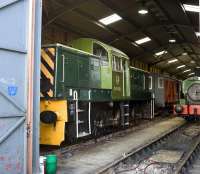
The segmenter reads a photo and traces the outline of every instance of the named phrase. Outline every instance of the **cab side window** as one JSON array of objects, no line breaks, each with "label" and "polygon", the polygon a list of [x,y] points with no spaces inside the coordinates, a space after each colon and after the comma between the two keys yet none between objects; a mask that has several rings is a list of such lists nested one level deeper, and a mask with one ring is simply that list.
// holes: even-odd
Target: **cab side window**
[{"label": "cab side window", "polygon": [[108,60],[109,62],[108,57],[108,52],[104,49],[106,48],[104,48],[100,45],[96,43],[94,43],[93,46],[93,54],[99,57],[100,57],[101,63],[101,65],[106,66],[108,66]]},{"label": "cab side window", "polygon": [[160,89],[164,88],[164,79],[161,77],[159,77],[158,80],[158,88]]},{"label": "cab side window", "polygon": [[112,61],[112,67],[114,71],[118,71],[121,72],[123,71],[123,67],[122,58],[118,57],[114,55],[113,54]]}]

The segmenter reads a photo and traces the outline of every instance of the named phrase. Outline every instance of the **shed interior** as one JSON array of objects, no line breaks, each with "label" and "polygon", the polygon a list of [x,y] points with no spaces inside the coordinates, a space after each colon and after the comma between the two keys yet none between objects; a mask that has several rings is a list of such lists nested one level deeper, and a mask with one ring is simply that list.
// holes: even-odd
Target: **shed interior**
[{"label": "shed interior", "polygon": [[[193,74],[194,68],[200,68],[200,55],[199,40],[197,33],[199,30],[199,14],[197,13],[186,11],[184,4],[199,5],[197,0],[168,0],[166,1],[160,0],[91,0],[43,0],[43,13],[42,36],[42,44],[57,43],[68,44],[69,41],[81,37],[88,37],[97,39],[113,46],[125,52],[130,58],[133,63],[136,60],[160,69],[162,73],[165,73],[183,80]],[[118,14],[122,19],[109,25],[102,24],[99,20],[113,14]],[[137,44],[136,41],[145,38],[151,39],[149,41],[142,44]],[[148,14],[139,14],[138,11],[142,8],[148,10]]]}]

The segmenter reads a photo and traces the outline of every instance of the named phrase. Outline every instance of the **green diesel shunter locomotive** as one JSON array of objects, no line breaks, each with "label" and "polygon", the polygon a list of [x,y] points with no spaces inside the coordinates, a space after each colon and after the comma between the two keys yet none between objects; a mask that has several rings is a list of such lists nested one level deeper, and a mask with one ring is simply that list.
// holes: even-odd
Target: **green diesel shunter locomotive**
[{"label": "green diesel shunter locomotive", "polygon": [[[130,125],[136,114],[145,115],[144,111],[137,110],[137,105],[145,105],[149,113],[151,108],[151,96],[148,90],[147,73],[137,69],[131,68],[130,69],[128,56],[119,50],[96,40],[87,38],[83,38],[71,42],[69,47],[59,44],[44,46],[41,51],[41,106],[40,144],[59,145],[66,139],[71,140],[91,135],[96,136],[112,128],[126,127]],[[139,86],[140,90],[136,90]]]}]

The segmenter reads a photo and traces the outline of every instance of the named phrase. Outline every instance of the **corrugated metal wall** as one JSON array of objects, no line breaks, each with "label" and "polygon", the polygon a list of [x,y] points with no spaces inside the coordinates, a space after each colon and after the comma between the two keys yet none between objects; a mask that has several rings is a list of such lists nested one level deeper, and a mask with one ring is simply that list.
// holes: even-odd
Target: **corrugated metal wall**
[{"label": "corrugated metal wall", "polygon": [[[34,36],[35,10],[36,1],[30,0],[0,0],[0,19],[1,23],[0,30],[0,173],[5,174],[23,174],[27,173],[27,167],[28,161],[31,163],[29,173],[32,172],[32,156],[30,152],[30,161],[28,159],[27,154],[27,150],[32,151],[32,146],[32,144],[27,145],[28,140],[27,135],[27,119],[29,115],[30,131],[31,136],[33,132],[31,127],[35,124],[31,124],[33,116],[29,111],[34,110],[33,106],[38,108],[38,100],[33,101],[30,95],[33,86],[30,82],[39,78],[38,73],[34,75],[30,68],[36,68],[33,62],[40,58],[38,53],[34,56],[34,50],[38,50],[40,46],[39,38],[35,44]],[[35,140],[37,140],[38,130],[34,130]],[[39,157],[37,152],[33,155],[35,159]],[[40,9],[41,4],[37,4],[36,10]],[[36,23],[40,25],[39,19]],[[35,82],[37,87],[39,82]],[[38,147],[33,147],[36,151]],[[41,15],[37,14],[38,19]],[[30,139],[32,142],[32,135]],[[34,94],[36,94],[37,88]],[[39,0],[36,2],[39,3]],[[36,45],[35,49],[34,44]]]}]

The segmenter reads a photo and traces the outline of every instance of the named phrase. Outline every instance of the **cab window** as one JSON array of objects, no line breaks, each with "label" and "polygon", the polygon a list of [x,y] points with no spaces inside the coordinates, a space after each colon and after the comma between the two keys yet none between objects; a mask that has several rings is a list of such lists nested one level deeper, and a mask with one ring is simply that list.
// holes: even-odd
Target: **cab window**
[{"label": "cab window", "polygon": [[93,54],[99,57],[100,57],[101,63],[103,65],[108,65],[108,53],[105,49],[105,47],[104,49],[101,45],[94,43],[93,46]]},{"label": "cab window", "polygon": [[158,80],[158,88],[162,89],[163,87],[164,89],[164,79],[161,77],[159,77]]},{"label": "cab window", "polygon": [[117,56],[113,55],[112,64],[113,71],[123,71],[123,67],[122,58],[121,58]]}]

